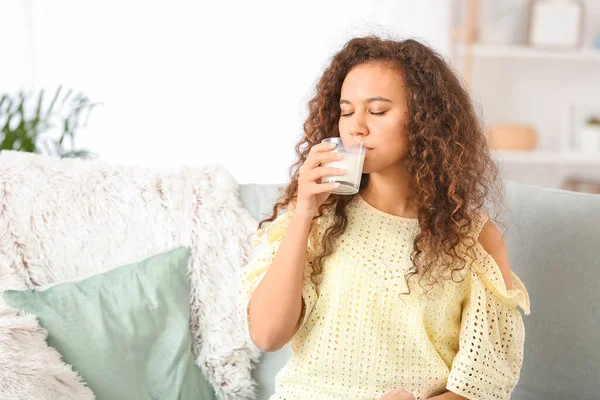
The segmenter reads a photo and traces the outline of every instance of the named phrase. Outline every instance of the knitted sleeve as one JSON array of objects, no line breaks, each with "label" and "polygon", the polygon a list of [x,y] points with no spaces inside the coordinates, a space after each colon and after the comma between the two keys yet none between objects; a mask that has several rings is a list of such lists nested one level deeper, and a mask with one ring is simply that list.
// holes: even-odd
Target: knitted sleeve
[{"label": "knitted sleeve", "polygon": [[468,398],[482,400],[509,399],[518,381],[523,360],[525,332],[522,316],[517,307],[521,308],[526,315],[530,315],[530,304],[528,292],[516,274],[511,273],[512,289],[508,290],[500,268],[478,241],[475,246],[475,258],[468,278],[470,282],[470,292],[467,300],[463,305],[459,343],[459,350],[453,361],[446,388],[451,391]]}]

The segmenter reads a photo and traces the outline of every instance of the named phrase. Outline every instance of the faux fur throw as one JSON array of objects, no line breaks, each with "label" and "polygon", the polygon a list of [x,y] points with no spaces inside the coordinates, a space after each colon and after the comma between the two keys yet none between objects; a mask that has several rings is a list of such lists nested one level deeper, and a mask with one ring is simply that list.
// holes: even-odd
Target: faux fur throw
[{"label": "faux fur throw", "polygon": [[[258,360],[259,352],[246,337],[237,316],[236,303],[239,269],[249,260],[251,249],[248,239],[257,224],[240,202],[237,182],[222,166],[212,165],[196,168],[185,167],[177,170],[160,170],[108,165],[102,162],[55,158],[18,152],[1,152],[0,157],[0,292],[10,288],[24,288],[85,278],[117,266],[134,262],[178,246],[189,246],[193,252],[190,267],[191,293],[191,329],[197,362],[222,399],[249,399],[255,397],[256,387],[251,375],[252,364]],[[94,397],[77,374],[60,360],[60,355],[45,343],[45,333],[31,317],[17,315],[14,310],[0,303],[0,399],[86,399]]]}]

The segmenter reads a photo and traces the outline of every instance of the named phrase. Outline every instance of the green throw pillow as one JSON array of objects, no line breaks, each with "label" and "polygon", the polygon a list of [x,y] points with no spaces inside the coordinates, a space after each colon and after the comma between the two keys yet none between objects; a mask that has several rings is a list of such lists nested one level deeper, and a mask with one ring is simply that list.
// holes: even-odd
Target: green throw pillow
[{"label": "green throw pillow", "polygon": [[48,331],[47,343],[61,354],[66,362],[79,372],[98,400],[135,399],[200,399],[205,400],[216,399],[213,389],[194,362],[189,324],[190,314],[190,286],[187,276],[187,269],[190,252],[189,248],[178,248],[133,264],[122,266],[84,280],[59,284],[47,288],[4,292],[4,300],[14,308],[35,315],[42,327]]}]

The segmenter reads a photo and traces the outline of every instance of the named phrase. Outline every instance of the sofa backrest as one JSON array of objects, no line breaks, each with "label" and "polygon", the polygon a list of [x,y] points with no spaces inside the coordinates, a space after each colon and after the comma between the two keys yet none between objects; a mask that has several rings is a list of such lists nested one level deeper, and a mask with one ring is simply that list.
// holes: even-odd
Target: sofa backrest
[{"label": "sofa backrest", "polygon": [[[502,219],[508,227],[506,242],[513,271],[521,278],[529,291],[531,302],[531,315],[524,317],[526,332],[524,364],[519,382],[512,396],[513,400],[584,399],[598,399],[598,384],[600,380],[600,235],[600,196],[542,188],[506,181],[506,201],[508,212]],[[280,195],[283,185],[247,184],[240,187],[241,201],[257,221],[269,216],[274,203]],[[276,353],[267,353],[255,373],[264,397],[271,393],[274,376],[290,355],[290,350],[286,348]]]}]

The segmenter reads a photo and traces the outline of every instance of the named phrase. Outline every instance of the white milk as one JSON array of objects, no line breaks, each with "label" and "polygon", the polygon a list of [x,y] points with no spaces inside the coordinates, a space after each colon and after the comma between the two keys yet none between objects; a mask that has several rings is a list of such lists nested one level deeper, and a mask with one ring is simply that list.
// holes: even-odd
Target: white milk
[{"label": "white milk", "polygon": [[356,153],[346,152],[339,152],[345,157],[341,160],[323,163],[322,166],[336,168],[341,168],[346,170],[346,175],[341,175],[329,176],[321,178],[321,183],[329,183],[340,182],[340,186],[332,191],[330,193],[345,195],[349,195],[357,193],[359,189],[362,173],[365,156]]}]

